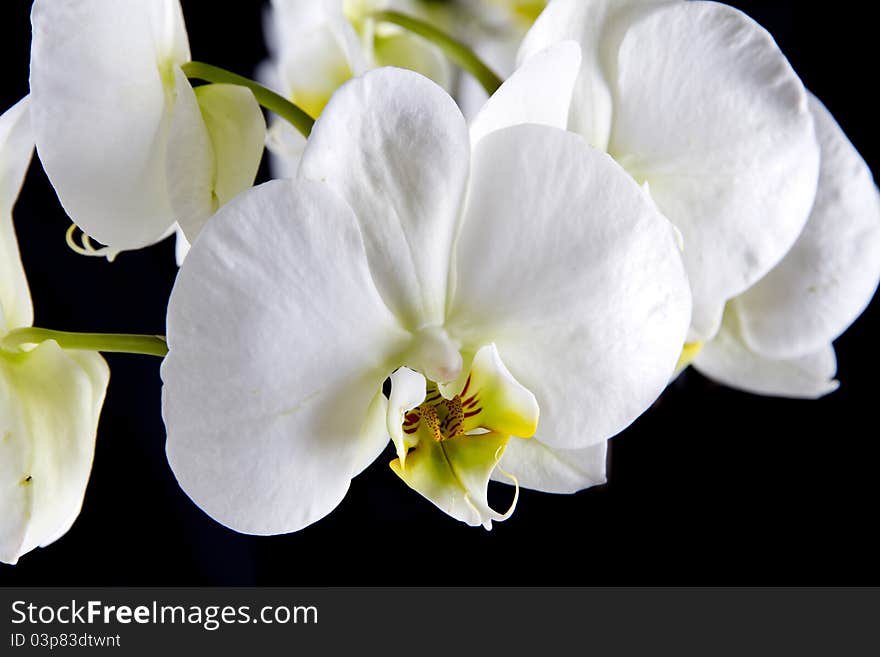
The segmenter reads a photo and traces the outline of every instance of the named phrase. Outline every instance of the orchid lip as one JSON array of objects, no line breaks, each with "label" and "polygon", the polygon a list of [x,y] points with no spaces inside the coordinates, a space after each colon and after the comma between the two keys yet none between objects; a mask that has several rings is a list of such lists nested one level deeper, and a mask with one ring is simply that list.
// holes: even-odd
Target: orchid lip
[{"label": "orchid lip", "polygon": [[[474,354],[470,370],[460,390],[450,398],[445,397],[437,384],[404,367],[392,374],[392,392],[389,407],[389,428],[399,456],[389,465],[404,482],[450,515],[470,525],[482,525],[490,530],[492,520],[504,520],[511,515],[516,504],[517,494],[509,510],[502,514],[489,507],[487,496],[488,484],[512,436],[529,437],[537,430],[538,407],[534,396],[513,378],[504,366],[494,345],[486,345]],[[500,471],[507,477],[518,487],[516,476]],[[411,400],[401,408],[402,399]]]}]

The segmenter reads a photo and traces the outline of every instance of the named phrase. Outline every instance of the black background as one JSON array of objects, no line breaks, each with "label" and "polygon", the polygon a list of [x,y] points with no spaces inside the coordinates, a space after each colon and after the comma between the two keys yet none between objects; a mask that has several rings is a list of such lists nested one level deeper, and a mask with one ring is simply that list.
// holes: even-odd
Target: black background
[{"label": "black background", "polygon": [[[15,568],[0,564],[0,585],[182,585],[211,584],[340,585],[365,584],[880,584],[877,558],[878,447],[874,420],[880,303],[876,302],[837,343],[841,390],[820,401],[795,401],[758,397],[723,388],[687,371],[652,409],[611,443],[610,484],[566,497],[523,491],[515,516],[486,533],[451,520],[401,483],[381,459],[354,481],[346,499],[331,515],[299,533],[274,538],[243,537],[211,521],[179,489],[165,460],[157,358],[109,355],[112,377],[98,437],[96,460],[81,516],[68,534],[51,546],[25,555]],[[35,305],[36,325],[67,330],[163,333],[165,308],[176,271],[171,242],[122,256],[114,263],[74,255],[63,242],[68,221],[38,163],[33,165],[16,209],[15,222]],[[734,2],[771,31],[809,88],[825,102],[873,169],[878,165],[875,94],[876,40],[871,4],[780,2]],[[261,2],[183,1],[193,57],[249,75],[265,54],[261,33]],[[29,1],[5,0],[0,5],[0,111],[28,92]]]}]

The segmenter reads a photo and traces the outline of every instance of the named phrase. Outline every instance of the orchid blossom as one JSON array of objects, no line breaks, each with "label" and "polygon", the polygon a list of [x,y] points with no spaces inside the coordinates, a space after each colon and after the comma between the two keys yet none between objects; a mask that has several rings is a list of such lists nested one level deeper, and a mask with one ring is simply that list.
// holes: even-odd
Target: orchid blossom
[{"label": "orchid blossom", "polygon": [[868,167],[829,112],[815,97],[809,98],[821,150],[821,166],[817,195],[806,227],[791,250],[771,272],[751,288],[728,303],[721,331],[696,354],[692,364],[701,373],[732,387],[759,394],[812,398],[835,391],[836,358],[832,343],[864,310],[876,291],[880,277],[880,195]]},{"label": "orchid blossom", "polygon": [[[647,0],[552,0],[526,36],[519,55],[523,64],[546,48],[572,38],[582,46],[583,60],[572,87],[557,94],[570,102],[559,109],[568,129],[581,135],[588,143],[611,154],[651,195],[660,210],[681,232],[684,259],[694,296],[694,311],[688,342],[706,342],[718,332],[726,303],[754,285],[782,259],[803,229],[815,197],[819,166],[819,151],[805,89],[768,33],[740,11],[715,2]],[[510,124],[517,108],[495,108],[492,121],[483,118],[483,132]],[[506,97],[515,99],[523,95],[511,88]]]},{"label": "orchid blossom", "polygon": [[[345,84],[331,99],[313,128],[296,179],[269,182],[242,194],[218,212],[197,240],[177,279],[168,310],[169,354],[163,365],[163,414],[168,432],[167,456],[180,485],[209,516],[236,530],[256,535],[297,531],[329,513],[343,499],[351,479],[379,457],[391,438],[397,452],[391,466],[403,481],[453,517],[474,526],[509,516],[488,507],[486,489],[490,476],[540,490],[570,492],[604,481],[606,440],[626,427],[658,397],[674,368],[690,321],[690,293],[673,230],[642,190],[614,161],[563,130],[534,125],[505,129],[472,143],[464,117],[446,91],[418,73],[391,68],[374,70]],[[390,376],[390,397],[381,391]]]},{"label": "orchid blossom", "polygon": [[180,66],[190,60],[188,40],[178,0],[35,0],[32,13],[33,35],[31,58],[31,110],[37,153],[66,211],[85,234],[107,245],[107,255],[152,244],[179,228],[192,241],[208,217],[233,196],[253,183],[264,147],[265,125],[259,106],[249,90],[235,85],[211,84],[193,89]]},{"label": "orchid blossom", "polygon": [[79,514],[92,466],[97,425],[109,379],[109,371],[103,358],[95,352],[62,349],[55,341],[45,341],[38,345],[8,346],[3,341],[10,331],[31,326],[33,312],[27,281],[21,263],[12,220],[12,209],[26,172],[34,146],[29,124],[28,101],[27,97],[0,116],[0,561],[13,564],[24,554],[39,546],[46,546],[66,533]]}]

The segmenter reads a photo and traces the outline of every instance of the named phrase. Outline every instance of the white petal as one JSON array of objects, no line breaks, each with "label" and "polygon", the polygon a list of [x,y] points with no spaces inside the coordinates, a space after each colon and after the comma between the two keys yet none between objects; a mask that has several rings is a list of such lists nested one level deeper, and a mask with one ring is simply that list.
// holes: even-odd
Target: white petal
[{"label": "white petal", "polygon": [[822,156],[818,191],[808,223],[792,249],[770,273],[736,300],[744,339],[754,351],[776,358],[787,358],[816,351],[836,339],[863,311],[876,291],[880,277],[880,195],[868,167],[825,107],[812,96],[810,106],[815,120]]},{"label": "white petal", "polygon": [[185,259],[191,247],[190,243],[178,225],[175,230],[175,260],[178,267],[180,267]]},{"label": "white petal", "polygon": [[707,340],[717,330],[725,302],[751,286],[779,261],[795,241],[806,220],[815,192],[818,169],[818,150],[804,88],[771,37],[763,28],[735,9],[713,2],[686,2],[657,9],[638,21],[627,32],[619,49],[614,124],[608,151],[638,180],[647,181],[658,206],[684,236],[684,258],[694,294],[693,340]]},{"label": "white petal", "polygon": [[373,284],[356,220],[345,203],[321,184],[277,180],[244,192],[222,208],[206,226],[184,262],[171,296],[168,318],[169,355],[163,365],[163,413],[168,433],[167,454],[181,487],[213,518],[238,531],[255,534],[274,534],[298,530],[329,513],[344,496],[352,476],[361,471],[389,439],[383,423],[377,421],[376,395],[395,366],[392,356],[403,351],[409,338],[383,304]]},{"label": "white petal", "polygon": [[767,358],[752,351],[742,340],[735,310],[729,307],[725,314],[723,326],[714,339],[705,344],[693,362],[693,366],[704,375],[727,386],[757,394],[783,397],[815,399],[836,390],[839,383],[833,379],[836,371],[836,359],[834,351],[830,344],[803,356],[787,360]]},{"label": "white petal", "polygon": [[606,155],[589,148],[577,135],[542,126],[516,126],[487,135],[475,148],[470,200],[456,248],[456,278],[450,304],[448,332],[467,348],[494,341],[512,376],[536,396],[541,415],[536,438],[555,447],[574,448],[597,444],[626,427],[658,397],[672,373],[682,347],[690,317],[690,294],[673,230],[631,178]]},{"label": "white petal", "polygon": [[378,288],[389,307],[411,328],[442,323],[451,244],[467,181],[470,145],[466,124],[454,101],[436,84],[414,72],[390,68],[375,70],[344,85],[334,96],[315,126],[301,160],[300,177],[327,182],[345,198],[356,213],[364,236],[369,262]]},{"label": "white petal", "polygon": [[566,129],[572,95],[581,60],[580,49],[576,42],[566,41],[546,49],[531,57],[504,82],[488,101],[471,125],[471,142],[476,143],[485,135],[495,130],[523,123],[536,123]]},{"label": "white petal", "polygon": [[32,12],[31,89],[33,129],[40,159],[66,211],[85,232],[116,250],[139,248],[159,240],[174,222],[168,197],[165,174],[165,147],[174,92],[174,66],[188,60],[189,54],[178,0],[91,0],[36,0]]},{"label": "white petal", "polygon": [[42,344],[29,353],[0,354],[0,509],[0,561],[14,563],[22,555],[38,546],[48,545],[68,530],[79,513],[92,465],[97,425],[109,378],[109,368],[97,353],[64,351],[51,341]]},{"label": "white petal", "polygon": [[10,329],[28,326],[32,323],[33,312],[27,280],[21,262],[12,217],[12,211],[29,165],[34,147],[30,126],[27,96],[0,115],[0,337]]},{"label": "white petal", "polygon": [[613,62],[620,36],[636,17],[662,4],[669,4],[669,0],[555,0],[543,11],[525,37],[519,51],[518,61],[522,63],[548,46],[570,39],[577,41],[582,47],[583,62],[574,93],[574,100],[570,117],[570,129],[584,136],[591,145],[602,150],[607,148],[612,122]]},{"label": "white petal", "polygon": [[[521,487],[545,492],[562,494],[573,493],[592,486],[604,484],[606,480],[607,441],[602,441],[594,445],[578,449],[564,449],[551,447],[534,438],[527,440],[511,439],[499,464],[500,468],[514,476]],[[510,480],[497,472],[493,474],[493,480],[510,484]]]}]

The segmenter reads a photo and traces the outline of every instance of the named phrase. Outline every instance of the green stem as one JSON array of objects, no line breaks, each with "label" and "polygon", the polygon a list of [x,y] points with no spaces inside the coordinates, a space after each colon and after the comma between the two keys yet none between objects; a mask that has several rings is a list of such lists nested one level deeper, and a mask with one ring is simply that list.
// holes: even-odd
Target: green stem
[{"label": "green stem", "polygon": [[165,357],[169,351],[164,336],[149,335],[82,333],[59,331],[33,327],[11,330],[0,342],[0,348],[13,351],[26,344],[38,344],[48,340],[55,340],[63,349],[124,353]]},{"label": "green stem", "polygon": [[500,87],[503,81],[477,56],[471,48],[442,31],[425,22],[395,11],[381,11],[374,14],[376,20],[395,24],[426,39],[437,46],[453,61],[474,76],[490,96]]},{"label": "green stem", "polygon": [[197,79],[212,83],[232,84],[246,87],[251,90],[260,105],[273,112],[293,125],[303,136],[308,137],[314,123],[314,119],[298,106],[276,93],[254,81],[221,68],[206,63],[190,61],[181,67],[189,79]]}]

